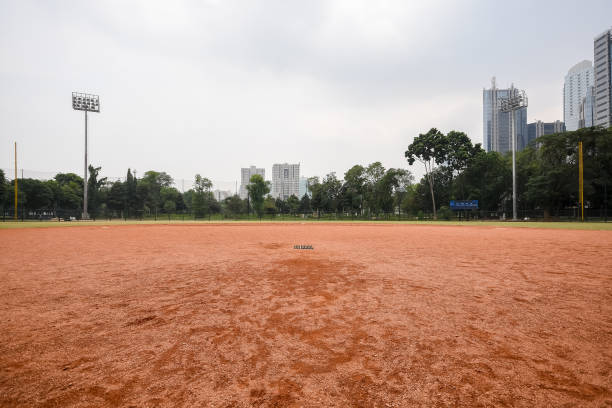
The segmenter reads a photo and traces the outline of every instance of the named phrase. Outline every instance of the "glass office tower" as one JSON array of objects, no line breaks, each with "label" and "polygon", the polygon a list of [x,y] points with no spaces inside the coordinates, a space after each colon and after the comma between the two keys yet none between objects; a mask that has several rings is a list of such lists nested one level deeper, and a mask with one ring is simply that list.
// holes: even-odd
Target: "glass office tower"
[{"label": "glass office tower", "polygon": [[[483,89],[483,148],[487,151],[496,151],[504,154],[512,149],[510,118],[512,113],[504,113],[499,111],[500,103],[500,99],[508,97],[510,89],[496,89],[495,78],[492,81],[491,89]],[[522,108],[515,112],[515,123],[517,135],[517,150],[521,150],[528,144],[527,123],[527,108]]]}]

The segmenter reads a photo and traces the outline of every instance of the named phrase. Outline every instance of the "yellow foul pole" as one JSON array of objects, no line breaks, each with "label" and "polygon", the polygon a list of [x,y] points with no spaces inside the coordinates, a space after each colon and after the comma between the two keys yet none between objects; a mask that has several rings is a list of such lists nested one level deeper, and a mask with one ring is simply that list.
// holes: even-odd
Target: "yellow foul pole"
[{"label": "yellow foul pole", "polygon": [[18,143],[14,142],[15,152],[15,167],[14,188],[14,203],[15,207],[14,212],[14,219],[17,220],[18,214],[17,215],[18,209],[18,178],[17,176],[18,172],[17,167],[17,144]]},{"label": "yellow foul pole", "polygon": [[583,145],[581,140],[579,143],[579,195],[580,205],[581,217],[581,221],[584,221],[584,207],[583,184]]}]

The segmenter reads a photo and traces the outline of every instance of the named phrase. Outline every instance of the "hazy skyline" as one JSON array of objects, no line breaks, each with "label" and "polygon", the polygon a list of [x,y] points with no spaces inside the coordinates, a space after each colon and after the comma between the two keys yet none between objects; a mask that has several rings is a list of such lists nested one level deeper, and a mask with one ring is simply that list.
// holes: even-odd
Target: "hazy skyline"
[{"label": "hazy skyline", "polygon": [[[494,75],[500,88],[515,84],[529,95],[528,122],[563,120],[562,82],[570,67],[585,59],[593,61],[593,38],[611,26],[612,1],[584,1],[580,6],[570,1],[523,1],[407,2],[323,1],[91,2],[0,1],[0,168],[13,168],[13,141],[19,143],[19,169],[83,173],[83,113],[71,110],[71,91],[100,94],[101,114],[90,114],[90,163],[102,167],[103,176],[124,176],[128,168],[166,171],[177,179],[190,179],[198,172],[227,188],[240,178],[240,168],[255,165],[270,171],[273,163],[301,163],[301,175],[310,176],[336,171],[340,178],[351,165],[381,161],[385,167],[408,167],[402,154],[414,136],[431,128],[465,131],[476,144],[482,141],[482,90]],[[413,166],[417,176],[423,171]]]}]

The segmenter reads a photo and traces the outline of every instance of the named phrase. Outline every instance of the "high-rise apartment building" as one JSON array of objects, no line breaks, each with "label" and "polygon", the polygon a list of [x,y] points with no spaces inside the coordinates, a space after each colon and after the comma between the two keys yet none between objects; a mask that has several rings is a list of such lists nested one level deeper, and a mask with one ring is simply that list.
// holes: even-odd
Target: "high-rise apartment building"
[{"label": "high-rise apartment building", "polygon": [[248,190],[247,192],[246,186],[250,183],[250,179],[253,175],[258,174],[262,176],[265,180],[265,168],[256,168],[255,166],[251,166],[247,168],[241,168],[241,179],[240,192],[239,194],[241,199],[246,199],[248,195]]},{"label": "high-rise apartment building", "polygon": [[593,84],[594,79],[592,61],[585,60],[570,68],[570,69],[565,77],[563,93],[564,117],[564,122],[568,131],[574,131],[578,129],[580,124],[580,115],[581,105],[586,96],[587,91]]},{"label": "high-rise apartment building", "polygon": [[527,124],[528,132],[528,144],[532,141],[541,136],[546,135],[565,132],[565,123],[558,120],[554,122],[546,123],[538,120],[538,121],[531,123]]},{"label": "high-rise apartment building", "polygon": [[595,126],[602,126],[606,128],[612,126],[612,33],[612,29],[610,29],[595,38],[594,43],[594,101],[593,114]]},{"label": "high-rise apartment building", "polygon": [[300,164],[290,164],[284,163],[282,164],[274,164],[272,170],[272,190],[271,195],[276,198],[286,199],[292,195],[299,196],[299,183],[300,177],[299,172],[300,168]]},{"label": "high-rise apartment building", "polygon": [[[494,77],[492,79],[491,89],[483,89],[483,148],[487,151],[496,151],[501,153],[505,153],[512,150],[511,125],[511,112],[500,112],[501,99],[509,97],[510,89],[497,89]],[[521,150],[528,144],[527,125],[527,107],[515,111],[515,121],[517,140],[517,150]]]}]

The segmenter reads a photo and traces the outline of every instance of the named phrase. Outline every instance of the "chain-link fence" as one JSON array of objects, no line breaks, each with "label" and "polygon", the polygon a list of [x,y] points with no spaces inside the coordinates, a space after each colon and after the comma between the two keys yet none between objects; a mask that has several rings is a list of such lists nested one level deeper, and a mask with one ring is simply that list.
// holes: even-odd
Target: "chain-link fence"
[{"label": "chain-link fence", "polygon": [[[112,210],[104,206],[95,214],[90,214],[91,218],[104,219],[176,220],[194,220],[199,219],[222,220],[248,220],[252,219],[283,220],[369,220],[388,221],[433,220],[433,213],[421,210],[416,214],[399,213],[359,214],[347,212],[316,212],[292,214],[282,213],[268,213],[259,218],[251,213],[233,213],[223,206],[215,213],[211,213],[202,218],[197,218],[188,209],[166,212],[161,209],[131,210],[127,212],[120,210]],[[29,209],[20,202],[17,211],[18,220],[79,220],[82,215],[82,208],[55,208]],[[518,210],[518,219],[525,221],[555,220],[560,221],[578,221],[580,217],[579,208],[566,208],[550,213],[540,209]],[[511,211],[463,211],[453,212],[447,209],[438,213],[438,220],[510,220],[512,216]],[[219,203],[238,192],[239,185],[237,181],[227,181],[213,180],[212,194]],[[18,179],[52,180],[58,172],[51,172],[23,169],[17,169]],[[609,216],[607,208],[585,208],[585,221],[609,221]],[[173,180],[173,186],[180,192],[185,192],[193,187],[193,179],[179,178]],[[14,207],[7,202],[0,216],[2,220],[14,219]],[[124,182],[126,177],[102,175],[98,177],[106,177],[108,187],[117,181]],[[14,169],[2,169],[9,182],[13,180],[15,173]],[[140,173],[134,172],[137,177]]]}]

